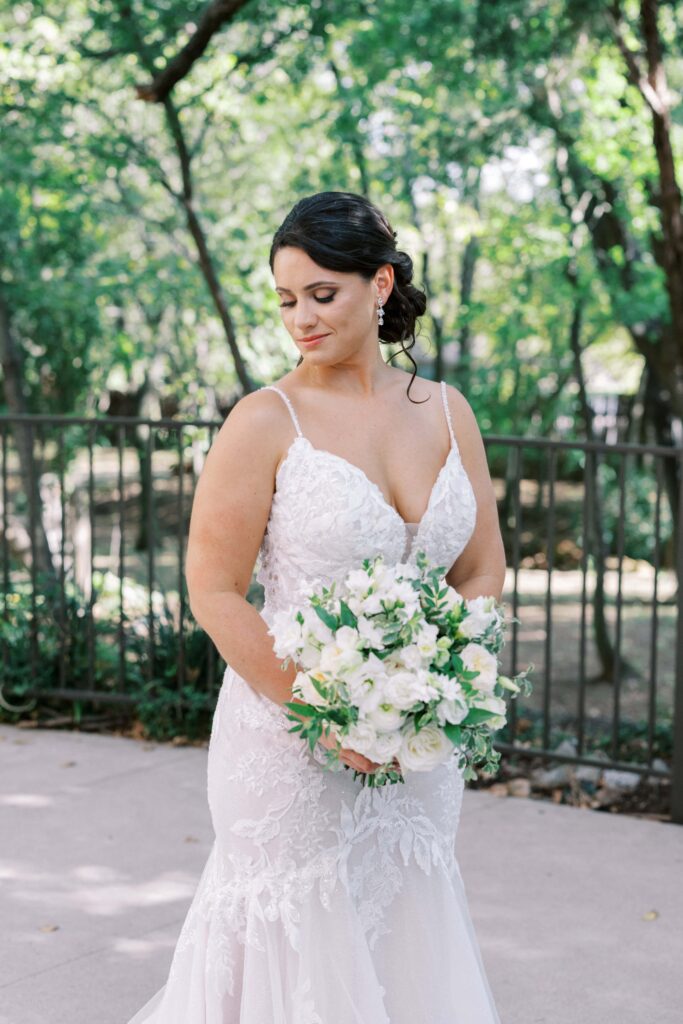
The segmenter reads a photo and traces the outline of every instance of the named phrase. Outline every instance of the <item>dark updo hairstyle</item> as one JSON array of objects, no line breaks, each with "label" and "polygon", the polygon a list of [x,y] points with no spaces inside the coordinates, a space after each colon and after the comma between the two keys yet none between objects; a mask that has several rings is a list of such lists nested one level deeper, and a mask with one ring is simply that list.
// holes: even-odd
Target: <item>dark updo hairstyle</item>
[{"label": "dark updo hairstyle", "polygon": [[387,343],[399,342],[414,368],[407,390],[408,397],[418,367],[408,350],[415,344],[416,319],[426,311],[426,294],[412,285],[413,263],[409,255],[396,247],[396,235],[385,216],[364,196],[348,192],[326,191],[302,198],[294,206],[274,235],[268,260],[272,272],[275,254],[281,248],[289,246],[301,249],[319,266],[331,270],[348,273],[358,273],[369,282],[382,265],[391,264],[394,270],[394,286],[384,306],[384,324],[379,327],[379,341]]}]

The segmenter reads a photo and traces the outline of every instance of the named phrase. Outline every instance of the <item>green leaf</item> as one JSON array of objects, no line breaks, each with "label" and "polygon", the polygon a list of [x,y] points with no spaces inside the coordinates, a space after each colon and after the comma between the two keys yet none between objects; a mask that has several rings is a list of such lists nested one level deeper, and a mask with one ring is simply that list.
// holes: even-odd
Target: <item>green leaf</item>
[{"label": "green leaf", "polygon": [[357,618],[356,616],[343,599],[340,599],[340,617],[342,625],[357,628]]},{"label": "green leaf", "polygon": [[297,715],[309,716],[313,716],[318,713],[318,709],[313,706],[306,704],[302,704],[295,702],[285,702],[284,706],[289,708],[296,712]]},{"label": "green leaf", "polygon": [[462,728],[458,725],[446,722],[443,728],[446,735],[456,747],[462,743]]},{"label": "green leaf", "polygon": [[471,708],[466,718],[462,724],[468,726],[480,724],[495,716],[498,713],[480,708]]},{"label": "green leaf", "polygon": [[318,605],[314,605],[314,610],[323,623],[334,632],[338,627],[339,623],[337,617],[328,612],[327,610]]}]

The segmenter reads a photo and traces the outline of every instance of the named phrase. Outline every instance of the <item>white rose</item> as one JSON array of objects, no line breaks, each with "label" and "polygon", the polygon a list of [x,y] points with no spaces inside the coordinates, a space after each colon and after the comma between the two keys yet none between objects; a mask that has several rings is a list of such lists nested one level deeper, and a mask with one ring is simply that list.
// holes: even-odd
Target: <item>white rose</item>
[{"label": "white rose", "polygon": [[403,738],[400,731],[377,734],[377,738],[367,755],[370,759],[380,764],[385,764],[390,762],[397,754],[401,747]]},{"label": "white rose", "polygon": [[454,748],[452,743],[441,729],[433,724],[423,726],[417,733],[414,726],[410,726],[404,735],[398,757],[402,770],[423,771],[431,770],[453,756]]},{"label": "white rose", "polygon": [[413,643],[407,645],[400,650],[399,654],[400,660],[405,669],[412,671],[416,671],[422,668],[424,663],[423,657],[417,644]]},{"label": "white rose", "polygon": [[400,709],[389,703],[383,702],[369,712],[366,717],[367,719],[379,733],[386,733],[393,732],[399,729],[403,722],[403,715]]},{"label": "white rose", "polygon": [[393,651],[387,656],[382,659],[387,675],[397,672],[401,672],[405,669],[401,657],[401,648]]},{"label": "white rose", "polygon": [[498,661],[495,655],[479,644],[471,642],[459,653],[465,668],[470,671],[475,671],[480,674],[470,684],[484,693],[492,694],[497,680]]},{"label": "white rose", "polygon": [[460,634],[464,637],[470,639],[484,635],[490,627],[500,621],[500,617],[495,607],[495,601],[493,597],[480,596],[466,601],[467,614],[458,627]]},{"label": "white rose", "polygon": [[368,720],[360,720],[351,725],[346,735],[342,740],[342,746],[353,750],[373,760],[374,759],[369,752],[373,750],[379,735]]},{"label": "white rose", "polygon": [[401,671],[388,674],[385,687],[386,700],[399,709],[406,710],[413,707],[418,701],[429,700],[428,692],[423,681],[416,673]]}]

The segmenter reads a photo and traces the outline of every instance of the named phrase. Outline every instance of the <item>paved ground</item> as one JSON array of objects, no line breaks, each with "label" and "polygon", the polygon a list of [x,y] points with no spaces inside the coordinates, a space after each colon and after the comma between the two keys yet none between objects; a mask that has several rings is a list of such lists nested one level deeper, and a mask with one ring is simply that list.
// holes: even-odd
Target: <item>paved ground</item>
[{"label": "paved ground", "polygon": [[[206,800],[206,748],[179,748],[112,737],[0,726],[0,1024],[124,1024],[165,980],[175,942],[213,837]],[[683,827],[467,790],[458,840],[458,855],[479,940],[503,1024],[680,1024],[683,1019]]]}]

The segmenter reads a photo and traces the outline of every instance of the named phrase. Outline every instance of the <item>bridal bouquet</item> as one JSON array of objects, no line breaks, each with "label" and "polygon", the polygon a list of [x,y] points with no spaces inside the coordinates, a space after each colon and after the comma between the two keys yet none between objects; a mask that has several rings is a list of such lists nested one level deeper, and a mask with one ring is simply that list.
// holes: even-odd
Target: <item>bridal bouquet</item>
[{"label": "bridal bouquet", "polygon": [[492,733],[506,724],[506,693],[512,698],[532,690],[527,677],[533,666],[511,679],[499,673],[498,654],[504,642],[503,606],[492,597],[466,599],[444,581],[445,567],[429,567],[424,552],[418,551],[415,562],[386,566],[381,555],[365,561],[342,580],[302,594],[301,604],[276,612],[269,633],[274,637],[274,651],[286,667],[292,659],[299,669],[291,692],[304,703],[287,702],[288,717],[295,723],[289,731],[300,731],[312,750],[323,731],[337,740],[337,748],[326,751],[329,767],[339,766],[339,749],[349,747],[381,765],[374,773],[361,773],[365,785],[376,786],[403,781],[405,771],[427,771],[455,755],[466,779],[475,778],[474,763],[489,771],[496,770],[501,755],[492,749]]}]

